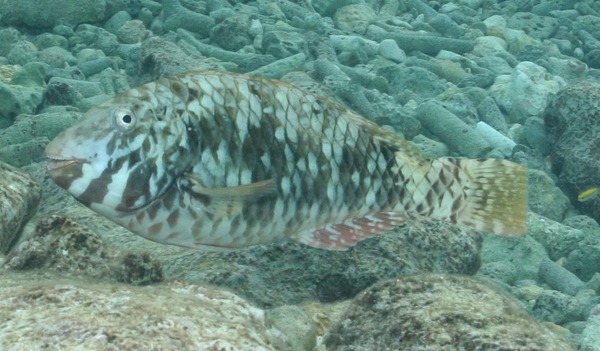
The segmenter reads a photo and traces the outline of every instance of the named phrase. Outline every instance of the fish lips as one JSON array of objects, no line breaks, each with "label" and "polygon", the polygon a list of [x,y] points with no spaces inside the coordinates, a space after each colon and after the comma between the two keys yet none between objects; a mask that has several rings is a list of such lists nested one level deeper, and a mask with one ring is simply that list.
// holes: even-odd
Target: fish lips
[{"label": "fish lips", "polygon": [[84,161],[76,159],[64,159],[56,158],[48,156],[48,163],[46,169],[49,176],[54,180],[56,184],[65,189],[68,189],[71,184],[74,180],[83,176],[82,168],[83,168]]}]

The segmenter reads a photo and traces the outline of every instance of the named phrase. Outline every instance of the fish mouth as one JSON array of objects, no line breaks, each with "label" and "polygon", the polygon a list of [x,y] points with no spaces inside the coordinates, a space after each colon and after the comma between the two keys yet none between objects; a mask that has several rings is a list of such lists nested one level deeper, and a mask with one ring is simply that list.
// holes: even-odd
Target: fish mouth
[{"label": "fish mouth", "polygon": [[85,162],[79,159],[68,159],[57,157],[51,156],[47,156],[48,162],[46,168],[48,175],[56,181],[59,178],[63,177],[67,177],[72,178],[80,176],[82,166]]},{"label": "fish mouth", "polygon": [[48,160],[47,167],[47,171],[54,171],[67,167],[72,167],[83,162],[82,160],[74,159],[64,159],[55,157],[47,156]]}]

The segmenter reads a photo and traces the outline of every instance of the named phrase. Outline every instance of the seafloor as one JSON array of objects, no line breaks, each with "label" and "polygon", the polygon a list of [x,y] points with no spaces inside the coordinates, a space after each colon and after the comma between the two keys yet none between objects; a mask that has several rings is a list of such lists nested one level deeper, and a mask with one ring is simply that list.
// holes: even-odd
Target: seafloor
[{"label": "seafloor", "polygon": [[[600,343],[600,199],[593,190],[578,200],[579,193],[600,187],[600,13],[600,1],[553,1],[289,0],[268,1],[198,0],[0,0],[0,350],[382,350],[599,351]],[[428,157],[450,156],[506,158],[529,168],[529,232],[521,238],[501,238],[430,220],[415,220],[343,252],[321,251],[291,241],[223,253],[207,253],[149,242],[82,207],[45,175],[44,146],[91,107],[130,87],[180,72],[205,69],[230,71],[280,79],[340,102],[419,145]]]}]

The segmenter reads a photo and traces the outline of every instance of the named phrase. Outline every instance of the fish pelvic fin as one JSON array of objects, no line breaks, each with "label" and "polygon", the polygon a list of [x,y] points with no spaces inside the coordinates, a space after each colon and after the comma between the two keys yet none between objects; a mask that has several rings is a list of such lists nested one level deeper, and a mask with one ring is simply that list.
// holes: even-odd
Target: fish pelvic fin
[{"label": "fish pelvic fin", "polygon": [[403,183],[398,186],[405,186],[408,199],[402,201],[407,212],[444,220],[478,230],[508,237],[520,236],[526,233],[527,205],[527,171],[525,167],[509,161],[500,159],[475,159],[442,158],[416,163],[405,163],[401,168]]},{"label": "fish pelvic fin", "polygon": [[363,217],[349,219],[341,223],[337,223],[314,229],[305,230],[295,234],[292,238],[302,243],[316,248],[340,251],[346,250],[353,246],[360,241],[372,237],[401,225],[408,219],[403,212],[387,212],[383,211],[370,214]]}]

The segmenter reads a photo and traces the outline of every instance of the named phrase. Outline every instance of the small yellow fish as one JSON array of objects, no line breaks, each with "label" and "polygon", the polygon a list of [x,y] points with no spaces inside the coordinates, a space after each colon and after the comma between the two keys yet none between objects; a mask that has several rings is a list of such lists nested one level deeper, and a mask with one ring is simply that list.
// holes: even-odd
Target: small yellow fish
[{"label": "small yellow fish", "polygon": [[587,189],[577,195],[577,200],[581,202],[585,202],[591,200],[597,196],[599,190],[596,186],[591,188]]}]

